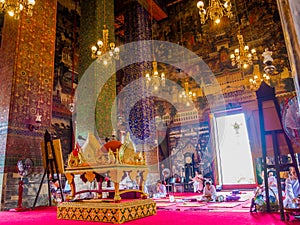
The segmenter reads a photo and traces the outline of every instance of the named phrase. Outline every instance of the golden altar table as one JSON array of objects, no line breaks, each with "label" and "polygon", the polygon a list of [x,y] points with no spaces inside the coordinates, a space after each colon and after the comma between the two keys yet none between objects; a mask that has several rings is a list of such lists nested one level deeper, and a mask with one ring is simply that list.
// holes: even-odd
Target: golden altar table
[{"label": "golden altar table", "polygon": [[[148,172],[148,166],[145,165],[145,157],[143,152],[136,152],[133,144],[128,133],[123,144],[115,140],[108,142],[101,148],[95,137],[89,135],[84,149],[75,149],[69,154],[68,165],[64,172],[67,180],[70,185],[71,191],[69,198],[70,202],[63,202],[57,206],[57,218],[61,219],[82,220],[120,223],[156,214],[156,203],[151,199],[147,199],[147,194],[143,191]],[[81,179],[84,183],[88,181],[91,182],[96,181],[98,185],[96,190],[86,190],[76,191],[75,176],[79,175]],[[139,189],[130,189],[120,190],[119,185],[125,175],[128,175],[131,181],[134,181]],[[98,194],[95,199],[83,200],[76,200],[75,196],[85,192],[94,192]],[[120,195],[129,192],[137,192],[141,194],[141,198],[138,199],[122,200]],[[102,189],[102,183],[107,180],[114,182],[114,190]],[[114,199],[103,198],[103,192],[114,192]]]},{"label": "golden altar table", "polygon": [[[77,194],[84,192],[95,192],[99,194],[99,199],[102,192],[109,192],[109,190],[102,190],[102,185],[104,174],[109,174],[110,179],[114,184],[114,202],[120,202],[121,198],[120,194],[128,192],[140,192],[142,197],[146,198],[147,194],[143,192],[144,188],[144,183],[148,173],[148,167],[144,165],[140,165],[136,166],[137,165],[115,164],[108,165],[104,165],[89,167],[77,167],[67,168],[65,171],[65,175],[71,188],[71,193],[69,197],[72,199]],[[84,191],[76,192],[76,186],[74,181],[75,175],[81,175],[81,178],[85,179],[90,182],[96,180],[98,184],[98,190],[88,190]],[[125,172],[128,172],[131,180],[135,180],[138,185],[139,189],[127,189],[120,191],[119,188],[119,184]]]}]

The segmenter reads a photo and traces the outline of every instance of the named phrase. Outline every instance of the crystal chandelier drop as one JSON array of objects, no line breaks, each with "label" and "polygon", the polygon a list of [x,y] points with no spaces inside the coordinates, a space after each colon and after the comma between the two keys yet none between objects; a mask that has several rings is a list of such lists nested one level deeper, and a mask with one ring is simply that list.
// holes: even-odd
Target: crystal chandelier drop
[{"label": "crystal chandelier drop", "polygon": [[232,17],[232,13],[231,10],[232,6],[230,0],[225,0],[223,4],[220,0],[209,0],[209,5],[205,11],[204,6],[204,2],[202,1],[198,1],[197,6],[197,7],[199,10],[200,20],[201,24],[204,24],[205,23],[207,19],[209,19],[213,21],[217,24],[221,22],[220,21],[223,16],[228,16],[226,17],[230,18]]},{"label": "crystal chandelier drop", "polygon": [[103,64],[106,65],[113,59],[119,59],[119,48],[115,46],[115,44],[114,42],[110,42],[109,44],[109,32],[106,26],[105,24],[102,33],[102,40],[98,40],[97,45],[92,46],[91,50],[92,52],[92,58],[94,59],[99,58],[97,59],[102,60]]},{"label": "crystal chandelier drop", "polygon": [[237,36],[239,43],[239,48],[235,49],[233,54],[230,55],[231,61],[233,66],[237,66],[239,68],[244,68],[244,69],[248,68],[248,66],[253,64],[253,61],[258,60],[257,53],[256,55],[256,51],[254,48],[249,51],[249,46],[245,45],[243,38],[244,37],[240,34],[237,35]]},{"label": "crystal chandelier drop", "polygon": [[157,67],[157,61],[154,60],[152,63],[152,75],[149,74],[151,73],[147,73],[145,76],[146,80],[146,86],[148,87],[152,86],[156,92],[160,86],[165,87],[165,74],[163,73],[159,74]]},{"label": "crystal chandelier drop", "polygon": [[27,15],[32,16],[33,12],[33,7],[35,4],[35,0],[0,0],[0,13],[7,12],[10,16],[16,18],[14,19],[19,19],[22,11],[26,13]]}]

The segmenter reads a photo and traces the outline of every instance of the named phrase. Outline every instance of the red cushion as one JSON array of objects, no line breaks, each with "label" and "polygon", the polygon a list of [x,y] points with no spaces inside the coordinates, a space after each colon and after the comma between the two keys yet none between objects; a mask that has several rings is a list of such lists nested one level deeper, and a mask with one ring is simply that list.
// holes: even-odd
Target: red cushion
[{"label": "red cushion", "polygon": [[114,152],[117,150],[115,149],[119,149],[122,144],[121,142],[116,140],[114,140],[107,142],[104,146],[104,148],[108,151],[110,149]]}]

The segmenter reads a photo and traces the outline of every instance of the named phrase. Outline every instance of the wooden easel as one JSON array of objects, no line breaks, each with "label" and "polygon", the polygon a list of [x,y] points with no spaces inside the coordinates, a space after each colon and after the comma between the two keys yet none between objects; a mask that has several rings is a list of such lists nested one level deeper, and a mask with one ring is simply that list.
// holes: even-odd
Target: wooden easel
[{"label": "wooden easel", "polygon": [[[282,193],[281,183],[280,176],[280,172],[291,166],[294,167],[297,174],[298,179],[300,180],[300,176],[296,158],[295,159],[295,154],[294,149],[290,140],[287,136],[283,128],[281,117],[280,108],[277,98],[275,96],[275,89],[270,86],[264,82],[262,82],[260,88],[256,92],[257,99],[258,105],[259,117],[261,137],[261,141],[263,161],[264,177],[264,182],[266,197],[266,204],[267,212],[271,211],[269,195],[268,179],[267,170],[270,168],[275,169],[277,181],[278,193],[278,197],[281,220],[283,221],[285,220]],[[263,103],[269,101],[273,102],[275,109],[280,125],[277,129],[267,129],[265,125],[265,120]],[[288,153],[290,154],[292,161],[291,163],[283,163],[278,159],[281,155],[279,142],[277,136],[282,133],[286,144],[288,148]],[[269,135],[272,141],[274,154],[275,164],[273,165],[267,165],[267,146],[266,137]],[[275,121],[272,122],[275,123]]]},{"label": "wooden easel", "polygon": [[[47,175],[48,191],[49,206],[51,206],[51,200],[50,185],[50,181],[54,178],[54,174],[56,173],[58,182],[59,184],[59,189],[61,194],[61,198],[63,202],[64,200],[63,194],[61,186],[61,181],[59,175],[60,173],[58,165],[57,158],[55,152],[52,138],[50,133],[49,133],[47,129],[44,136],[44,140],[45,160],[46,164],[43,176],[41,181],[39,187],[34,203],[32,209],[34,209],[38,199],[46,174]],[[49,148],[50,145],[50,150]]]}]

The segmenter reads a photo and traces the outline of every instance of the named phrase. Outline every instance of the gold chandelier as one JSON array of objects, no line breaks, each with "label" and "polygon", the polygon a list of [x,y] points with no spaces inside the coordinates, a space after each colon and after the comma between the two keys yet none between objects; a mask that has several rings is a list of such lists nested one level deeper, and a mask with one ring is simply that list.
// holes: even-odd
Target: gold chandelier
[{"label": "gold chandelier", "polygon": [[35,0],[0,0],[0,13],[7,12],[10,16],[16,18],[14,19],[18,19],[20,18],[20,14],[23,10],[27,15],[32,16],[33,12],[33,7],[35,4]]},{"label": "gold chandelier", "polygon": [[109,32],[106,26],[105,24],[102,33],[102,40],[98,40],[97,45],[92,46],[91,50],[92,52],[92,58],[94,59],[99,58],[97,59],[102,60],[104,65],[107,65],[113,59],[119,59],[119,48],[115,46],[115,44],[114,42],[110,42],[109,44]]},{"label": "gold chandelier", "polygon": [[259,68],[259,64],[255,64],[253,67],[253,78],[251,78],[249,79],[250,89],[255,90],[260,87],[262,81],[267,82],[265,83],[270,84],[270,79],[271,79],[269,75],[265,73],[261,76],[260,70]]},{"label": "gold chandelier", "polygon": [[192,91],[192,89],[191,91],[189,87],[189,83],[190,82],[186,81],[184,83],[184,91],[181,91],[183,92],[179,94],[179,102],[184,103],[187,107],[190,106],[192,101],[196,100],[197,96],[197,93]]},{"label": "gold chandelier", "polygon": [[209,5],[205,11],[204,6],[204,2],[202,1],[198,1],[197,6],[197,7],[199,10],[200,20],[201,24],[204,24],[205,23],[207,19],[213,20],[216,24],[220,23],[220,21],[221,17],[226,16],[229,18],[233,17],[232,16],[232,14],[231,10],[232,6],[230,0],[225,0],[222,4],[220,0],[209,0]]},{"label": "gold chandelier", "polygon": [[160,86],[165,87],[165,74],[163,73],[159,74],[157,67],[157,62],[155,59],[152,63],[152,75],[149,74],[151,73],[147,73],[145,76],[146,80],[146,85],[148,89],[151,85],[153,87],[156,92]]},{"label": "gold chandelier", "polygon": [[190,98],[190,99],[195,100],[196,96],[196,93],[190,90],[189,87],[189,82],[187,81],[184,82],[185,95]]},{"label": "gold chandelier", "polygon": [[[155,56],[155,47],[156,46],[152,45],[152,54],[154,59],[152,62],[152,71],[149,73],[147,70],[145,75],[146,81],[146,87],[148,88],[152,87],[154,91],[158,91],[159,87],[165,87],[166,78],[164,72],[163,72],[159,74],[157,66],[157,62]],[[153,38],[153,4],[151,4],[150,12],[151,20],[151,40],[155,40]]]},{"label": "gold chandelier", "polygon": [[256,51],[254,48],[249,51],[249,46],[244,44],[243,36],[240,34],[237,35],[237,36],[239,43],[239,48],[235,49],[233,54],[230,55],[231,61],[233,66],[237,66],[239,68],[244,68],[244,69],[248,68],[248,66],[253,64],[253,61],[258,60],[257,53],[256,55]]},{"label": "gold chandelier", "polygon": [[251,77],[249,80],[250,85],[250,89],[257,89],[260,85],[262,81],[265,81],[268,85],[270,81],[270,76],[264,73],[261,79],[258,75],[254,75],[252,79]]}]

